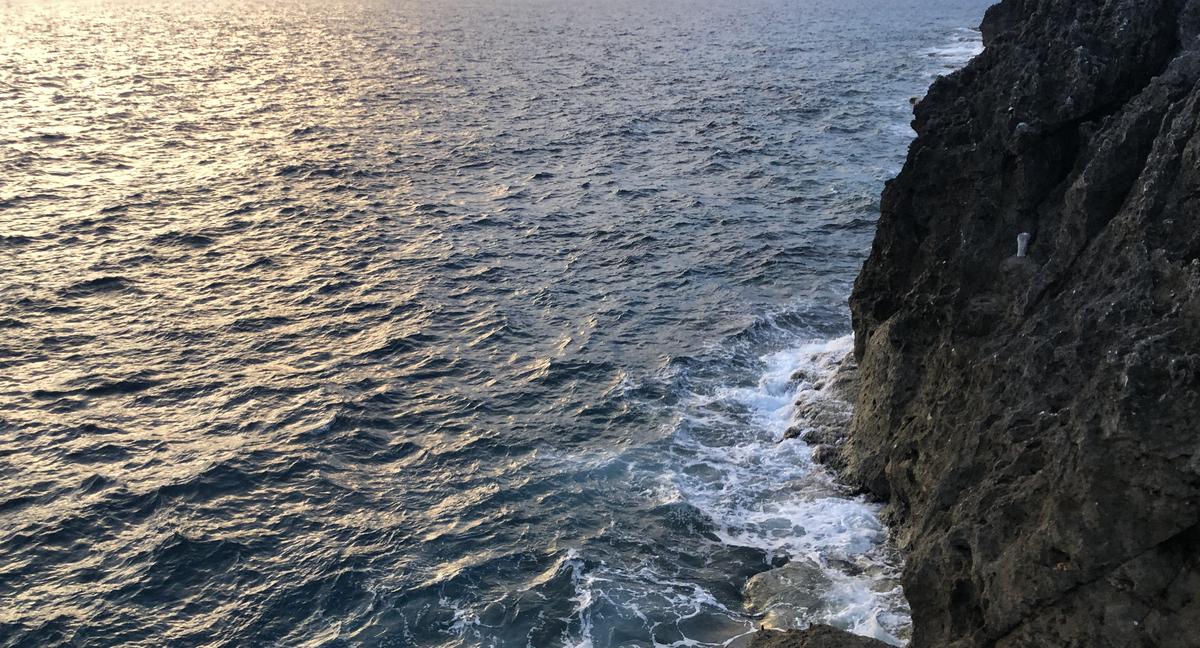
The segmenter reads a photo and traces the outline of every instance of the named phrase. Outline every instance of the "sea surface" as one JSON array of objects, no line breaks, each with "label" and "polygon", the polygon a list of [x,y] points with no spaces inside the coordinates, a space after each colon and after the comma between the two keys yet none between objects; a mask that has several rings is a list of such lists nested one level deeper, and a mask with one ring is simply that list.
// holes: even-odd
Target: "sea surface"
[{"label": "sea surface", "polygon": [[829,369],[851,346],[846,296],[871,243],[882,183],[898,171],[910,139],[910,99],[975,53],[985,0],[747,0],[135,1],[7,0],[0,4],[0,646],[262,646],[565,647],[740,646],[765,616],[747,607],[741,589],[751,576],[794,560],[820,567],[815,604],[774,618],[784,626],[828,622],[901,645],[909,635],[907,609],[877,507],[840,487],[801,440],[782,440],[799,398],[813,397]]}]

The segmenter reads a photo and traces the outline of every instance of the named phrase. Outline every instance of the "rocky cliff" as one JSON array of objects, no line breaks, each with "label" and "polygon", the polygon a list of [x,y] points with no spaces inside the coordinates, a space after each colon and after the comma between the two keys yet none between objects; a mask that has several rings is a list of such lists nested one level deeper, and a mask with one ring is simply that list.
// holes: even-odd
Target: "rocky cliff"
[{"label": "rocky cliff", "polygon": [[[1200,0],[1006,0],[988,11],[982,26],[986,50],[959,73],[938,80],[915,109],[916,138],[902,173],[885,188],[876,240],[851,298],[862,385],[845,454],[848,477],[886,500],[888,517],[909,555],[904,584],[914,616],[914,647],[1065,647],[1200,646],[1200,125]],[[1026,256],[1015,255],[1021,233],[1029,234]]]}]

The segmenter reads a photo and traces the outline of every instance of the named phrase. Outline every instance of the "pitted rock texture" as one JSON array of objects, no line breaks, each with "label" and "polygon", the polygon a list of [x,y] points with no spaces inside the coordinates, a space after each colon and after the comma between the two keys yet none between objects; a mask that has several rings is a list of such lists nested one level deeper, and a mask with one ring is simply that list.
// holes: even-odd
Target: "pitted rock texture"
[{"label": "pitted rock texture", "polygon": [[[846,454],[846,477],[888,501],[887,515],[909,556],[903,583],[914,614],[913,647],[1200,647],[1200,453],[1200,64],[1200,0],[1006,0],[988,11],[982,26],[986,50],[964,69],[935,83],[915,109],[916,138],[901,174],[885,188],[876,240],[851,297],[861,386]],[[1027,257],[1015,259],[1017,235],[1031,233]]]}]

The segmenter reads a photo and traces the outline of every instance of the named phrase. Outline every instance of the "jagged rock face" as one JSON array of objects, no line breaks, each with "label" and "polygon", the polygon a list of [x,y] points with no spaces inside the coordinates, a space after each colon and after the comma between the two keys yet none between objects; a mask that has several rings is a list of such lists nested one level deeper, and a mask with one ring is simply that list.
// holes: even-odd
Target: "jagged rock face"
[{"label": "jagged rock face", "polygon": [[[1200,91],[1200,0],[1007,0],[989,11],[983,23],[986,50],[962,71],[937,81],[915,111],[917,136],[902,172],[885,190],[877,237],[851,298],[862,384],[846,455],[848,477],[887,499],[889,517],[909,555],[904,584],[914,617],[914,647],[1196,646],[1200,615]],[[1027,257],[1015,258],[1018,233],[1031,233]]]}]

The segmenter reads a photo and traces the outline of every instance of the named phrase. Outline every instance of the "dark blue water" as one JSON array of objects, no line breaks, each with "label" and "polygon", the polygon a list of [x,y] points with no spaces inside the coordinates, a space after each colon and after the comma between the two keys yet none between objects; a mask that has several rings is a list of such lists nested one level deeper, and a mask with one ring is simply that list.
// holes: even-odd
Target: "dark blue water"
[{"label": "dark blue water", "polygon": [[[909,98],[970,55],[986,0],[819,0],[320,2],[15,2],[0,4],[0,646],[737,646],[756,624],[832,623],[899,643],[907,636],[907,609],[894,577],[902,558],[888,548],[874,506],[846,494],[796,440],[779,443],[797,398],[822,397],[812,381],[849,347],[845,296],[870,244],[882,183],[898,169],[908,141]],[[741,591],[748,577],[791,560],[818,565],[817,602],[803,609],[748,607]]]}]

